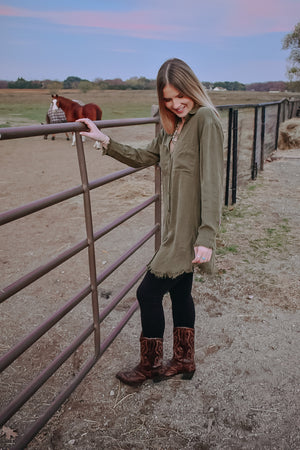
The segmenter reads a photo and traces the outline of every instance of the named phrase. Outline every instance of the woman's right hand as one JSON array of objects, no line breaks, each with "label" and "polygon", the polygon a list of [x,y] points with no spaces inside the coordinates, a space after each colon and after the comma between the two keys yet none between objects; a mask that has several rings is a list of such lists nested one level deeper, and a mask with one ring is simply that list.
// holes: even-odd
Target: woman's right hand
[{"label": "woman's right hand", "polygon": [[84,118],[76,120],[76,122],[80,122],[85,124],[88,127],[89,131],[84,131],[80,132],[80,135],[85,136],[100,142],[106,144],[109,142],[109,137],[100,131],[93,121],[87,118]]}]

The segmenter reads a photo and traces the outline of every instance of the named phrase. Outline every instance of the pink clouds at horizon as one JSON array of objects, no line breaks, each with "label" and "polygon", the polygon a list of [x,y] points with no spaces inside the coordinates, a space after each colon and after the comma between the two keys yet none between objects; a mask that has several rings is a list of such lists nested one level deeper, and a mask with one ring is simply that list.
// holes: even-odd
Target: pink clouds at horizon
[{"label": "pink clouds at horizon", "polygon": [[141,10],[133,12],[126,12],[74,11],[35,11],[22,8],[16,8],[8,6],[0,6],[0,16],[32,18],[41,19],[60,25],[85,28],[99,28],[105,30],[117,31],[134,37],[145,38],[161,39],[169,33],[180,33],[188,30],[178,25],[167,25],[169,24],[158,25],[156,21],[149,20],[152,16],[151,11]]},{"label": "pink clouds at horizon", "polygon": [[235,12],[235,16],[229,22],[235,30],[235,34],[241,32],[247,33],[247,29],[251,29],[251,34],[262,34],[276,32],[290,32],[300,19],[300,4],[299,0],[251,0],[253,1],[229,0]]},{"label": "pink clouds at horizon", "polygon": [[202,39],[211,36],[215,38],[237,36],[247,36],[277,32],[290,32],[296,23],[297,11],[300,18],[300,7],[296,0],[245,0],[230,0],[226,2],[219,0],[213,0],[203,9],[199,4],[199,0],[185,0],[184,15],[182,9],[167,0],[150,9],[139,8],[134,11],[85,11],[81,10],[63,11],[46,11],[12,7],[5,5],[0,6],[0,16],[32,18],[41,19],[58,25],[84,28],[109,32],[114,34],[118,33],[136,38],[182,40],[186,41]]}]

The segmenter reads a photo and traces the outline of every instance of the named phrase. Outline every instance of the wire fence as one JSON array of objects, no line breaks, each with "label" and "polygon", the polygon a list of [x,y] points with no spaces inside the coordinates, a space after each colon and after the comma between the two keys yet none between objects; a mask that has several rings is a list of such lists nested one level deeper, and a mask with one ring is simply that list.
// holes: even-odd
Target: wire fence
[{"label": "wire fence", "polygon": [[276,102],[256,104],[229,105],[219,106],[225,134],[225,152],[226,170],[225,193],[225,205],[236,203],[238,186],[247,183],[250,179],[254,180],[257,176],[258,172],[264,168],[264,161],[277,149],[278,143],[280,124],[287,120],[297,116],[297,113],[300,109],[300,98],[290,100],[286,99]]}]

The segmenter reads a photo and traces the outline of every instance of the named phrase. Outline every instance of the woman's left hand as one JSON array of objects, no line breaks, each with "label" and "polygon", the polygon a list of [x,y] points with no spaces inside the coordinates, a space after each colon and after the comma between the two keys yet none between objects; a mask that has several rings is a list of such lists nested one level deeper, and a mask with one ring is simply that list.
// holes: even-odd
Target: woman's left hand
[{"label": "woman's left hand", "polygon": [[212,249],[201,246],[197,246],[199,247],[194,247],[195,257],[192,263],[199,264],[209,262],[211,258],[212,254]]},{"label": "woman's left hand", "polygon": [[106,143],[109,141],[109,137],[100,131],[93,121],[87,118],[80,118],[82,119],[77,119],[76,122],[80,122],[85,124],[88,128],[89,131],[83,131],[79,133],[80,135],[88,137],[97,141],[99,141],[102,143]]}]

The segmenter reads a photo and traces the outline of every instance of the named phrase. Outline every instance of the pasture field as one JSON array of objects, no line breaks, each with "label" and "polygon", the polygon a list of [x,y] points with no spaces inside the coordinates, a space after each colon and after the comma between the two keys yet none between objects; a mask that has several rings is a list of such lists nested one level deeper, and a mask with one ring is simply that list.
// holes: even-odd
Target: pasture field
[{"label": "pasture field", "polygon": [[[58,93],[60,95],[86,103],[92,102],[98,104],[103,111],[103,119],[115,119],[137,117],[147,117],[151,115],[151,104],[157,104],[156,90],[131,91],[111,90],[95,90],[84,93],[78,90],[63,90]],[[51,96],[48,90],[28,90],[0,89],[0,127],[16,126],[44,122],[47,111],[51,100]],[[245,92],[247,91],[219,92],[210,92],[211,98],[215,105],[254,103],[270,102],[293,96],[291,93]]]}]

